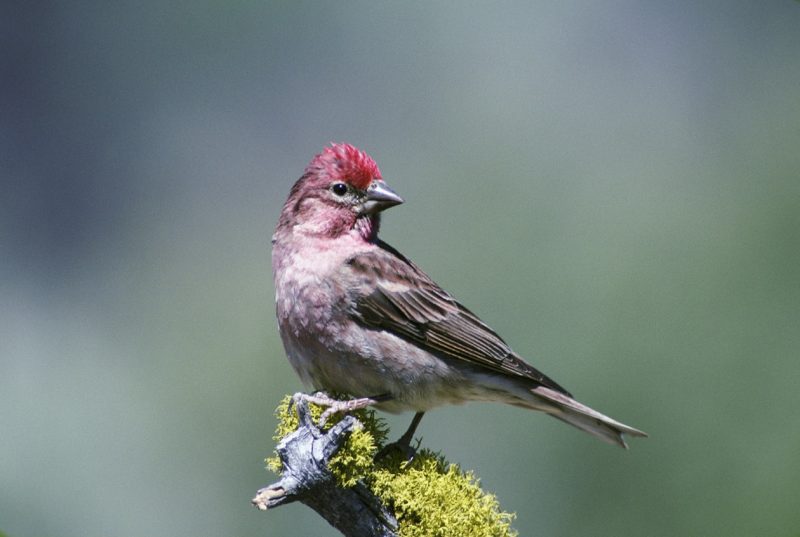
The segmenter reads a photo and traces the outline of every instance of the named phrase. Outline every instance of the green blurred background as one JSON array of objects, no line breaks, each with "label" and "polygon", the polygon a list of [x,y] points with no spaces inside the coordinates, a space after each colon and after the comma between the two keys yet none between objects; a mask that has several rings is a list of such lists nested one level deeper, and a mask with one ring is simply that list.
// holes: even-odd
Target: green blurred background
[{"label": "green blurred background", "polygon": [[[260,513],[248,503],[256,489],[275,480],[262,466],[272,447],[273,409],[281,396],[302,388],[284,357],[274,321],[269,241],[281,203],[308,160],[329,141],[349,141],[371,153],[406,204],[386,213],[383,235],[500,332],[515,348],[583,401],[652,435],[625,453],[541,415],[499,405],[475,404],[432,411],[420,427],[425,444],[475,472],[507,509],[519,513],[514,527],[527,536],[797,535],[800,529],[800,8],[798,2],[337,2],[8,2],[0,8],[0,530],[12,537],[181,535],[336,535],[320,518],[300,504]],[[411,416],[389,418],[398,435]]]}]

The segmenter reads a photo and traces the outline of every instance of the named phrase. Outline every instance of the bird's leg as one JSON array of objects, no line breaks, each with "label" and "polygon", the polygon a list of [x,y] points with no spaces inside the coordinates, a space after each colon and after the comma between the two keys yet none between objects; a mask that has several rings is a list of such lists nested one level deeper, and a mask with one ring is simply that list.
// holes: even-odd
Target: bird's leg
[{"label": "bird's leg", "polygon": [[412,440],[418,426],[425,412],[421,411],[415,414],[406,432],[396,441],[387,445],[378,453],[377,457],[379,458],[387,455],[390,450],[396,449],[402,452],[408,462],[416,455],[416,449],[412,448],[411,445]]},{"label": "bird's leg", "polygon": [[347,413],[376,404],[386,401],[392,398],[390,394],[382,394],[370,397],[365,397],[346,400],[338,400],[331,397],[323,392],[318,392],[311,394],[297,393],[294,397],[295,402],[299,399],[321,406],[327,407],[320,417],[318,424],[321,428],[334,413]]},{"label": "bird's leg", "polygon": [[414,416],[406,432],[394,443],[402,447],[410,448],[410,445],[417,428],[421,420],[424,415],[424,412],[417,412]]}]

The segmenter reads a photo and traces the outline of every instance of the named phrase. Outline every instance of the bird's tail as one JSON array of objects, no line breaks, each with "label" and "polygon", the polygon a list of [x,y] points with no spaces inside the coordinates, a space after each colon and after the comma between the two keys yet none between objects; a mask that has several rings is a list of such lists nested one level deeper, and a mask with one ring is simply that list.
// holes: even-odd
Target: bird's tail
[{"label": "bird's tail", "polygon": [[555,417],[595,436],[606,442],[618,445],[626,449],[628,448],[623,435],[627,434],[633,437],[647,437],[648,435],[644,432],[621,423],[609,417],[604,415],[564,394],[544,386],[540,386],[530,391],[548,405],[545,412]]}]

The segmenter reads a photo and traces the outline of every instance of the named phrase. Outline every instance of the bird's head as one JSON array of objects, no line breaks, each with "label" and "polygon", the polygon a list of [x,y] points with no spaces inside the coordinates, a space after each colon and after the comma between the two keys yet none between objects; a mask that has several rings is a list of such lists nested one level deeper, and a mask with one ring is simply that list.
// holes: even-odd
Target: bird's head
[{"label": "bird's head", "polygon": [[334,237],[356,230],[365,240],[374,240],[379,226],[379,212],[403,202],[402,198],[386,185],[374,160],[364,152],[347,143],[333,143],[312,159],[301,178],[295,183],[283,208],[277,229],[298,228],[306,233]]}]

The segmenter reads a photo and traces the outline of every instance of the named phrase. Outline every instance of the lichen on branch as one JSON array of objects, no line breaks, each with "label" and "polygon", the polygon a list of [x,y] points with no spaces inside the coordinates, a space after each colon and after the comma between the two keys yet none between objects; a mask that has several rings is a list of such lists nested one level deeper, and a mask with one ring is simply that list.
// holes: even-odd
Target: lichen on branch
[{"label": "lichen on branch", "polygon": [[[325,462],[336,487],[344,491],[350,489],[356,491],[360,500],[367,503],[376,501],[392,514],[394,519],[386,521],[387,533],[368,533],[372,535],[398,535],[404,537],[437,536],[513,537],[517,535],[510,524],[515,515],[501,510],[495,496],[482,490],[476,477],[470,472],[463,472],[458,465],[447,462],[441,454],[419,448],[410,462],[399,450],[380,451],[386,446],[388,427],[371,409],[361,409],[351,413],[346,431],[337,450]],[[286,438],[306,426],[292,403],[293,397],[286,396],[275,411],[279,421],[275,436],[281,447]],[[277,452],[267,459],[267,467],[283,476],[287,464]],[[317,433],[336,432],[343,427],[342,416],[335,416]],[[311,423],[317,423],[325,408],[309,403],[307,407]],[[320,511],[320,501],[307,502],[300,496],[299,501],[309,504],[330,522],[330,517]],[[369,515],[376,514],[381,521],[378,510],[371,507]],[[333,524],[347,535],[347,530]],[[364,495],[374,495],[369,500]]]}]

